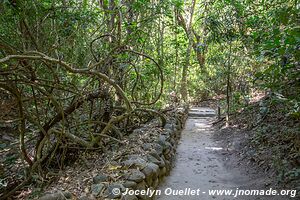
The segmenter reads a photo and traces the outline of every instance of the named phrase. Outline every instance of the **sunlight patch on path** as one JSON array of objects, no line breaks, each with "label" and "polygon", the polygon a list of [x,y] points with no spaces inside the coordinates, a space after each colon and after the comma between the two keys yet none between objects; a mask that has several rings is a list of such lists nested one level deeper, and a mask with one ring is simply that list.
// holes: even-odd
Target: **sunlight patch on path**
[{"label": "sunlight patch on path", "polygon": [[159,189],[163,191],[169,188],[177,190],[184,190],[187,188],[202,190],[200,196],[170,196],[162,194],[155,199],[161,200],[202,200],[216,199],[228,200],[233,198],[230,196],[214,197],[207,194],[209,189],[235,189],[242,185],[247,185],[248,177],[243,177],[239,171],[235,169],[229,171],[224,167],[222,158],[215,153],[224,150],[211,138],[213,133],[212,122],[215,118],[214,117],[216,112],[212,109],[208,108],[192,108],[189,113],[189,117],[182,133],[182,137],[177,148],[177,157],[175,162],[175,166],[172,170],[170,176],[167,177]]}]

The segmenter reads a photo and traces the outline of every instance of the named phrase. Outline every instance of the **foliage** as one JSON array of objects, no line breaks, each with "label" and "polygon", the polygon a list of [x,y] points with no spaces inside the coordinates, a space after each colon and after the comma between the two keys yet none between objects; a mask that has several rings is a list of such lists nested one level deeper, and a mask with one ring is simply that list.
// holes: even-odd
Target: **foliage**
[{"label": "foliage", "polygon": [[[107,138],[117,141],[121,140],[123,133],[130,133],[136,126],[157,115],[164,124],[164,115],[159,111],[171,103],[170,93],[183,94],[180,98],[196,102],[216,96],[227,96],[227,101],[219,103],[227,109],[227,115],[248,105],[255,92],[262,91],[271,95],[274,100],[286,105],[286,115],[293,119],[299,119],[300,113],[299,56],[299,26],[298,22],[299,2],[290,0],[259,1],[239,0],[193,0],[189,1],[177,0],[156,1],[138,0],[121,1],[33,0],[5,0],[0,3],[0,98],[4,102],[1,106],[1,127],[12,128],[14,141],[20,144],[19,151],[22,157],[8,157],[8,162],[20,161],[23,165],[24,175],[20,187],[27,183],[35,173],[43,177],[47,168],[63,168],[68,159],[76,158],[78,151],[74,147],[89,149],[98,148],[103,150]],[[14,184],[5,190],[18,189]],[[290,174],[298,174],[297,170]],[[67,153],[73,156],[66,157]]]}]

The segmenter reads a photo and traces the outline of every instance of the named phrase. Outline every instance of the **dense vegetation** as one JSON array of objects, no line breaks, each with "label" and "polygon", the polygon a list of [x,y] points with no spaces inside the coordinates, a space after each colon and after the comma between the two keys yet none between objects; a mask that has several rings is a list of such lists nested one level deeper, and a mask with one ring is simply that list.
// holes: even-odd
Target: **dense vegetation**
[{"label": "dense vegetation", "polygon": [[[18,175],[18,181],[9,182],[6,189],[0,188],[9,195],[29,182],[33,176],[42,176],[53,167],[63,168],[70,156],[77,153],[81,149],[90,149],[101,148],[103,138],[122,138],[122,134],[128,134],[137,126],[153,117],[159,117],[164,124],[164,115],[159,111],[178,101],[182,103],[194,103],[217,96],[228,119],[232,113],[250,104],[256,94],[267,94],[270,100],[261,107],[262,117],[271,114],[275,105],[280,105],[280,115],[284,116],[286,121],[298,121],[300,117],[299,16],[299,2],[295,0],[275,0],[271,1],[257,0],[226,0],[222,1],[196,0],[185,1],[179,0],[130,0],[126,1],[104,0],[81,1],[75,0],[7,0],[0,3],[0,64],[1,132],[11,133],[12,140],[7,140],[15,146],[19,144],[20,164],[22,169]],[[288,143],[294,164],[292,168],[293,176],[299,177],[300,137],[299,128],[289,133],[281,132],[281,137]],[[0,166],[1,183],[6,183],[3,167],[8,163],[17,162],[18,157],[11,156],[5,158],[5,163]],[[1,141],[1,152],[11,145]]]}]

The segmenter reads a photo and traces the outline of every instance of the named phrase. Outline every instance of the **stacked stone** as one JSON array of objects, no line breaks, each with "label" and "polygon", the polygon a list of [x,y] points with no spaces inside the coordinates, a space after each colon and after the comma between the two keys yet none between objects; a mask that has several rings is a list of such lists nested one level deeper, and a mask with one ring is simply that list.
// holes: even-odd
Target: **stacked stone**
[{"label": "stacked stone", "polygon": [[[135,154],[126,156],[120,164],[122,169],[126,169],[126,173],[122,176],[122,181],[110,183],[109,177],[104,174],[99,174],[93,178],[93,183],[91,186],[91,196],[97,199],[119,199],[124,200],[153,199],[147,195],[121,195],[127,189],[140,191],[149,189],[152,190],[156,189],[165,176],[169,174],[175,159],[177,145],[181,135],[181,131],[185,123],[187,116],[187,109],[182,109],[176,111],[172,117],[168,118],[167,122],[159,136],[149,143],[144,143],[141,147],[145,153],[144,155]],[[83,196],[78,199],[83,200],[93,199],[92,197]],[[116,190],[121,192],[117,195]]]}]

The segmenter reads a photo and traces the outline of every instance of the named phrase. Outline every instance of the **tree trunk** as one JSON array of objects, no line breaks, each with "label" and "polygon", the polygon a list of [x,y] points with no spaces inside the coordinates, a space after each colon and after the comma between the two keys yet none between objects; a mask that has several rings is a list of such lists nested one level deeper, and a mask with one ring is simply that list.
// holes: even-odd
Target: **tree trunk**
[{"label": "tree trunk", "polygon": [[190,40],[189,43],[186,54],[184,66],[183,64],[182,72],[181,87],[181,98],[182,98],[184,102],[186,102],[188,101],[188,97],[187,82],[188,74],[188,70],[190,63],[190,58],[192,46],[192,42]]},{"label": "tree trunk", "polygon": [[[188,73],[188,69],[190,64],[190,60],[191,50],[193,46],[192,29],[192,22],[195,6],[196,1],[194,0],[192,0],[192,4],[190,10],[190,17],[188,23],[188,25],[184,23],[187,31],[186,30],[189,42],[185,59],[185,61],[184,65],[182,69],[181,90],[181,97],[185,103],[188,101],[188,92],[187,85]],[[184,20],[181,20],[180,23],[183,24]],[[182,18],[182,16],[179,17]]]},{"label": "tree trunk", "polygon": [[230,40],[229,45],[229,53],[227,69],[227,75],[226,92],[226,101],[227,105],[226,114],[226,126],[229,126],[229,121],[230,109],[230,105],[231,89],[231,83],[230,79],[231,71],[231,50],[232,44]]}]

